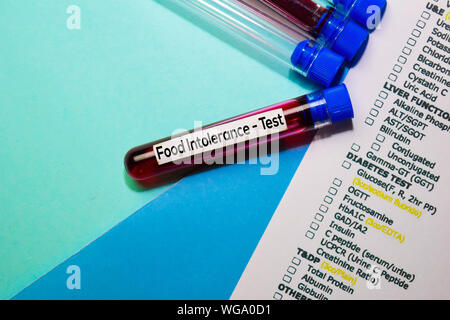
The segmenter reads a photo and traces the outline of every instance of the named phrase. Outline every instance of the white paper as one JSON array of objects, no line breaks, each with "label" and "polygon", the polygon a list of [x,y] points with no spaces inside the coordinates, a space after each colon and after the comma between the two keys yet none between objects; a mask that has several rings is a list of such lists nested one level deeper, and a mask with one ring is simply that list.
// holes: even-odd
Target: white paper
[{"label": "white paper", "polygon": [[[450,263],[450,167],[450,132],[444,128],[449,125],[450,101],[448,87],[442,83],[450,81],[445,69],[450,70],[449,57],[450,40],[449,19],[450,3],[446,0],[415,1],[389,0],[387,10],[380,29],[371,34],[370,43],[360,63],[350,71],[346,81],[355,109],[355,118],[351,125],[341,125],[330,136],[322,130],[310,147],[232,295],[232,299],[379,299],[450,298],[450,276],[448,270]],[[421,77],[436,84],[425,89],[423,81],[412,82],[415,77]],[[426,77],[423,70],[434,71]],[[425,97],[420,94],[424,89],[429,96]],[[420,54],[428,59],[418,61]],[[349,204],[349,197],[353,200],[354,206]],[[420,104],[422,100],[432,106]],[[365,172],[371,176],[360,177]],[[434,49],[434,55],[427,47]]]}]

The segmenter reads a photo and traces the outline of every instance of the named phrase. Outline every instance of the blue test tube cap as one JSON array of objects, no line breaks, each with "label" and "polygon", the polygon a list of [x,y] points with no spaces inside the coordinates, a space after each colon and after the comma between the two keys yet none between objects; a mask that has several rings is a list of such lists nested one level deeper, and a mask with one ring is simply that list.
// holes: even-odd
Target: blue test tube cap
[{"label": "blue test tube cap", "polygon": [[349,62],[353,62],[361,56],[366,48],[369,38],[369,32],[353,21],[336,12],[334,12],[327,20],[324,25],[319,36],[327,43],[331,43],[331,49],[345,57]]},{"label": "blue test tube cap", "polygon": [[323,90],[323,96],[326,102],[326,107],[331,120],[333,123],[351,119],[354,117],[353,107],[349,93],[345,84],[340,84],[340,85],[330,88]]},{"label": "blue test tube cap", "polygon": [[345,68],[345,58],[329,49],[309,40],[305,40],[298,44],[291,57],[291,61],[294,66],[306,72],[306,76],[310,79],[326,87],[329,87],[340,79]]},{"label": "blue test tube cap", "polygon": [[363,27],[368,28],[368,21],[376,11],[375,11],[377,7],[380,12],[382,18],[387,6],[387,0],[335,0],[334,2],[337,8],[341,8],[349,13],[349,16]]}]

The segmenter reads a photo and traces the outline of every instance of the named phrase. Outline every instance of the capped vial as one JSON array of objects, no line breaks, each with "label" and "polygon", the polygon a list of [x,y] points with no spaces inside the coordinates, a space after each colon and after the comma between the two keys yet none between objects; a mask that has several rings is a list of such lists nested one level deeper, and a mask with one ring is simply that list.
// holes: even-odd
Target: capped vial
[{"label": "capped vial", "polygon": [[192,9],[194,13],[201,13],[203,17],[211,19],[217,26],[251,45],[295,70],[302,75],[326,87],[330,86],[339,82],[345,70],[345,58],[311,39],[305,34],[297,33],[293,34],[281,29],[266,19],[262,18],[235,0],[178,0],[186,7]]},{"label": "capped vial", "polygon": [[346,86],[343,84],[282,102],[222,121],[146,144],[132,149],[126,154],[124,162],[129,176],[143,186],[149,187],[172,182],[197,169],[203,169],[217,165],[235,163],[252,157],[263,146],[272,151],[289,147],[295,138],[300,140],[302,133],[345,120],[353,118],[353,107]]},{"label": "capped vial", "polygon": [[348,16],[363,27],[371,31],[375,30],[378,24],[381,20],[386,10],[387,6],[387,0],[326,0],[328,3],[336,8],[336,10],[343,14],[343,15]]},{"label": "capped vial", "polygon": [[236,0],[244,5],[259,13],[267,18],[280,16],[301,28],[309,37],[315,39],[315,41],[329,48],[343,56],[351,63],[356,62],[366,49],[369,38],[369,32],[347,17],[337,11],[332,7],[327,8],[320,5],[312,0]]}]

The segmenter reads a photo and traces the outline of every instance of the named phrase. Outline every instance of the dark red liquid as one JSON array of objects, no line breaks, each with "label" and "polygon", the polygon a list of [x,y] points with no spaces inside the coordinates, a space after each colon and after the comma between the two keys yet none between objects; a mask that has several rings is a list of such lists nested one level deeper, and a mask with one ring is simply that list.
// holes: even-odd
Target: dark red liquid
[{"label": "dark red liquid", "polygon": [[260,0],[264,3],[275,10],[289,20],[294,23],[301,26],[304,30],[309,32],[312,36],[317,37],[323,24],[326,20],[326,19],[332,12],[311,0]]},{"label": "dark red liquid", "polygon": [[135,157],[148,153],[153,151],[153,146],[160,143],[172,139],[169,137],[156,141],[131,149],[125,157],[125,166],[130,177],[137,181],[142,185],[146,187],[150,187],[172,182],[198,169],[206,169],[214,166],[206,163],[229,163],[231,157],[235,164],[243,154],[245,159],[248,159],[255,151],[264,146],[268,153],[272,152],[271,147],[271,142],[275,140],[279,142],[279,149],[289,148],[294,145],[299,141],[303,141],[299,136],[305,131],[313,129],[314,125],[309,110],[295,109],[308,103],[304,96],[264,108],[229,119],[209,125],[204,127],[204,129],[241,119],[279,108],[283,109],[287,126],[287,130],[280,132],[276,138],[268,136],[265,143],[253,141],[248,141],[243,144],[236,144],[231,148],[223,148],[217,149],[207,155],[203,154],[189,157],[189,163],[176,164],[171,162],[159,165],[155,155],[142,160],[136,160]]}]

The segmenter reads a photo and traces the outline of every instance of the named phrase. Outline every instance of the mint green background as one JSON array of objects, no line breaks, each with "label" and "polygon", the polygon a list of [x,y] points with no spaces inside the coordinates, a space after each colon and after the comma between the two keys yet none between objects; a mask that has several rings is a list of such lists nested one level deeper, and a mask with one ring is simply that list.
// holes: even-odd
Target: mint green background
[{"label": "mint green background", "polygon": [[[168,187],[144,191],[136,189],[124,174],[123,157],[129,148],[169,135],[177,128],[191,128],[196,119],[208,123],[300,95],[312,88],[283,66],[249,48],[177,7],[174,0],[34,0],[1,0],[0,6],[0,298],[7,299],[163,192]],[[81,8],[81,30],[68,30],[66,8],[73,3]]]}]

